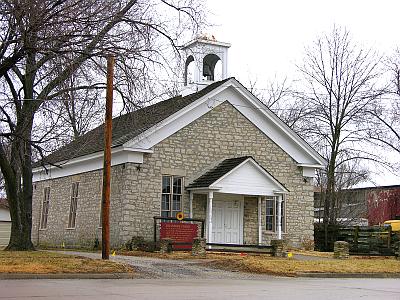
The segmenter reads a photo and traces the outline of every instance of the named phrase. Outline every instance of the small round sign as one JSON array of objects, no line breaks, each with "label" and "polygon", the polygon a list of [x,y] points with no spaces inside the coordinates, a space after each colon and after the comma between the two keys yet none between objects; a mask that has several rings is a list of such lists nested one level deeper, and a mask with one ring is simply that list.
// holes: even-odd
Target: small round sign
[{"label": "small round sign", "polygon": [[180,221],[184,219],[184,215],[183,212],[178,212],[176,216],[176,218]]}]

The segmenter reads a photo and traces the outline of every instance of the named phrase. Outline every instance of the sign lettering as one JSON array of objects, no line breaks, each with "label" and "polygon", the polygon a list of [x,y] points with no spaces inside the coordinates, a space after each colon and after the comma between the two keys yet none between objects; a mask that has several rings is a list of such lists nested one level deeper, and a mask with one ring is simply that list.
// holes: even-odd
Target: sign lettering
[{"label": "sign lettering", "polygon": [[160,238],[169,238],[173,240],[173,249],[180,249],[191,250],[192,246],[193,239],[197,237],[198,233],[198,225],[194,224],[173,222],[161,222],[160,234]]}]

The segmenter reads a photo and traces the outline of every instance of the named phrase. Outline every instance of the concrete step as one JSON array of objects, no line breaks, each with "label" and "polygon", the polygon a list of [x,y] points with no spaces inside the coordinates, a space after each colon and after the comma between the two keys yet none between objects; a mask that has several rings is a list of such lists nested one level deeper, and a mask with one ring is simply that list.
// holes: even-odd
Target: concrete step
[{"label": "concrete step", "polygon": [[247,245],[227,244],[207,243],[207,250],[210,251],[231,252],[238,252],[243,253],[241,252],[250,253],[261,253],[272,254],[272,246],[249,245]]}]

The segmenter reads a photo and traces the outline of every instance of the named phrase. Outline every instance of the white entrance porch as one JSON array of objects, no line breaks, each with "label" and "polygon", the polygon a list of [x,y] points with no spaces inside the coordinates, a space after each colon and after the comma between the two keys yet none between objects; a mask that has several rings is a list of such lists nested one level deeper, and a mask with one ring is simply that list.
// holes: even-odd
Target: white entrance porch
[{"label": "white entrance porch", "polygon": [[190,206],[189,210],[191,218],[193,215],[193,194],[207,194],[206,222],[206,233],[207,243],[243,245],[244,225],[244,196],[257,197],[258,199],[257,215],[256,216],[258,224],[258,245],[262,245],[262,198],[268,196],[275,196],[278,202],[277,209],[278,239],[282,238],[281,218],[282,214],[281,209],[281,203],[285,194],[289,192],[285,187],[270,174],[251,157],[241,157],[224,160],[218,165],[195,180],[186,187],[189,192]]}]

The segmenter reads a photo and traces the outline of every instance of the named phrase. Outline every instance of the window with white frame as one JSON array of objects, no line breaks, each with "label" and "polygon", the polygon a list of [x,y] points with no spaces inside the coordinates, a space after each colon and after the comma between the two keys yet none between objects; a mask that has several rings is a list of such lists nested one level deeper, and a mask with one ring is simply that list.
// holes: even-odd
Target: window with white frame
[{"label": "window with white frame", "polygon": [[49,209],[49,203],[50,191],[50,187],[45,187],[44,190],[44,195],[42,205],[41,217],[40,222],[40,229],[45,229],[47,228],[47,224]]},{"label": "window with white frame", "polygon": [[183,183],[183,177],[177,176],[168,176],[164,175],[162,178],[162,187],[161,210],[161,217],[176,217],[176,214],[182,210],[182,205]]},{"label": "window with white frame", "polygon": [[69,215],[68,228],[75,228],[76,222],[77,203],[78,199],[79,191],[79,182],[73,182],[71,188],[71,193],[70,210]]},{"label": "window with white frame", "polygon": [[[271,231],[273,232],[278,231],[278,204],[279,206],[278,196],[274,196],[276,197],[267,197],[266,200],[266,229],[267,231]],[[285,202],[282,198],[281,205],[281,228],[282,232],[285,232],[286,228],[285,223],[285,215],[286,217],[285,208]]]},{"label": "window with white frame", "polygon": [[266,230],[269,231],[274,231],[275,218],[274,217],[275,213],[274,206],[275,208],[274,202],[275,204],[275,200],[274,197],[267,197],[266,200]]}]

